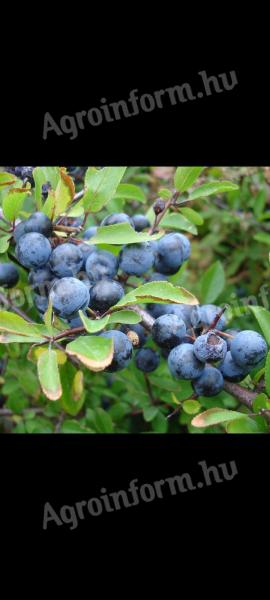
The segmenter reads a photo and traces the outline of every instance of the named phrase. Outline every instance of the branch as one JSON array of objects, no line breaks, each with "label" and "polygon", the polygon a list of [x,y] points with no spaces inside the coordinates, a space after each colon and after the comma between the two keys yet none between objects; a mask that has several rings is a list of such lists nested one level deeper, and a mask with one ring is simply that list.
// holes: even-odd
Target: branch
[{"label": "branch", "polygon": [[149,331],[151,331],[155,320],[148,312],[136,305],[130,305],[129,308],[135,312],[141,317],[141,321],[140,323],[143,327]]},{"label": "branch", "polygon": [[[259,395],[255,392],[247,389],[235,383],[229,382],[224,379],[224,389],[233,396],[241,403],[248,407],[249,409],[253,410],[253,402],[255,398]],[[262,417],[263,415],[267,420],[270,425],[270,410],[262,409],[261,413]]]}]

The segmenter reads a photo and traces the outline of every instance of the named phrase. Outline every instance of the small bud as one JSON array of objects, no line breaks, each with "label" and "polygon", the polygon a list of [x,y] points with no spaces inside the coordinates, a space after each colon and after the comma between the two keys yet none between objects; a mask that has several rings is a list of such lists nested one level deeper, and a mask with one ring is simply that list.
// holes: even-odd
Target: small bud
[{"label": "small bud", "polygon": [[159,198],[158,198],[154,204],[153,207],[153,209],[156,215],[160,214],[164,210],[165,206],[165,203],[163,199]]}]

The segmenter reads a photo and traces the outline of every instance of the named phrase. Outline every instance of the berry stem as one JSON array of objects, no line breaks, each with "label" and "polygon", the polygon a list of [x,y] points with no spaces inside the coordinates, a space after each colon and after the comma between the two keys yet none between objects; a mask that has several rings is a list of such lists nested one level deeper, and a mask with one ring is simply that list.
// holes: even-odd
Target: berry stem
[{"label": "berry stem", "polygon": [[175,191],[165,204],[163,211],[156,215],[155,214],[155,219],[153,224],[148,231],[149,235],[152,235],[155,231],[159,224],[161,220],[164,216],[167,211],[170,207],[170,206],[175,204],[176,200],[179,196],[181,192]]}]

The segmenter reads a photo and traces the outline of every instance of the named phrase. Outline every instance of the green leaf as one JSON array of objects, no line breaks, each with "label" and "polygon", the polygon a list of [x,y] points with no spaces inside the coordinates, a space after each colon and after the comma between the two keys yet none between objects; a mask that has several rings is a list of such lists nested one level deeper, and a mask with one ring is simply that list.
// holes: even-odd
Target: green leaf
[{"label": "green leaf", "polygon": [[9,242],[11,238],[9,233],[8,235],[4,235],[1,237],[0,238],[0,254],[6,253],[5,252],[8,250],[9,246]]},{"label": "green leaf", "polygon": [[114,197],[116,198],[133,200],[144,203],[146,199],[145,195],[142,189],[138,186],[130,184],[128,184],[122,183],[124,184],[119,184],[119,185],[116,190]]},{"label": "green leaf", "polygon": [[76,356],[86,367],[95,372],[103,370],[111,364],[113,356],[113,340],[111,339],[98,336],[80,336],[75,340],[66,345],[66,349],[67,353],[72,356]]},{"label": "green leaf", "polygon": [[140,323],[142,319],[141,319],[140,315],[135,312],[136,311],[128,310],[122,310],[114,313],[109,316],[109,324],[117,323],[128,324],[136,324]]},{"label": "green leaf", "polygon": [[204,168],[205,167],[177,167],[174,178],[174,185],[178,191],[183,192],[193,185],[193,184],[197,179],[200,175]]},{"label": "green leaf", "polygon": [[48,306],[43,318],[46,326],[48,330],[48,333],[51,337],[53,328],[52,325],[52,314],[53,316],[52,304],[50,300]]},{"label": "green leaf", "polygon": [[218,424],[229,421],[232,421],[239,418],[243,418],[243,414],[239,412],[224,409],[216,407],[205,411],[194,417],[191,423],[194,427],[202,428]]},{"label": "green leaf", "polygon": [[189,399],[185,401],[184,401],[182,405],[184,412],[190,415],[198,413],[201,407],[201,403],[196,400]]},{"label": "green leaf", "polygon": [[[12,312],[4,311],[0,311],[0,343],[9,343],[12,341],[20,341],[22,342],[31,340],[31,341],[36,343],[44,341],[44,336],[48,335],[47,328],[43,325],[33,324],[29,323],[21,317]],[[18,338],[16,340],[11,338]]]},{"label": "green leaf", "polygon": [[101,169],[97,169],[94,167],[89,167],[86,173],[85,180],[86,190],[83,199],[83,204],[86,211],[97,212],[103,208],[114,196],[127,167],[106,167]]},{"label": "green leaf", "polygon": [[16,176],[11,174],[12,173],[4,172],[0,172],[0,187],[8,186],[13,184],[18,180]]},{"label": "green leaf", "polygon": [[61,433],[69,433],[67,434],[75,433],[73,434],[82,433],[93,433],[93,432],[90,428],[82,426],[78,421],[71,419],[66,419],[62,424],[61,429]]},{"label": "green leaf", "polygon": [[85,328],[87,332],[93,334],[98,332],[105,328],[105,327],[108,323],[109,319],[109,315],[106,316],[100,319],[90,319],[87,317],[85,315],[82,311],[79,311],[79,314]]},{"label": "green leaf", "polygon": [[191,192],[187,200],[194,200],[201,197],[206,197],[213,194],[218,194],[226,192],[234,191],[239,189],[238,185],[233,183],[230,181],[212,181],[214,182],[209,182],[201,185]]},{"label": "green leaf", "polygon": [[265,244],[270,245],[270,235],[266,233],[262,232],[260,232],[253,236],[253,238],[254,240]]},{"label": "green leaf", "polygon": [[147,422],[151,422],[157,415],[159,411],[157,407],[153,406],[148,406],[143,409],[143,416],[145,421]]},{"label": "green leaf", "polygon": [[265,309],[264,307],[256,306],[251,306],[247,307],[249,308],[257,320],[259,325],[266,340],[269,346],[270,344],[270,312]]},{"label": "green leaf", "polygon": [[110,414],[100,407],[95,410],[95,424],[98,432],[103,433],[112,433],[113,431],[113,423]]},{"label": "green leaf", "polygon": [[60,401],[61,409],[71,416],[76,416],[80,411],[84,403],[85,399],[85,395],[83,381],[83,374],[81,370],[77,370],[70,362],[66,362],[60,369],[62,385],[62,395]]},{"label": "green leaf", "polygon": [[168,429],[168,422],[165,416],[159,411],[158,413],[152,421],[152,430],[158,433],[166,433]]},{"label": "green leaf", "polygon": [[26,197],[28,194],[27,190],[21,190],[14,188],[9,190],[7,194],[4,196],[2,206],[4,215],[7,220],[11,221],[15,220],[22,208]]},{"label": "green leaf", "polygon": [[186,231],[195,235],[198,233],[196,226],[192,223],[184,216],[178,213],[168,213],[161,219],[160,224],[163,228],[168,229],[173,229]]},{"label": "green leaf", "polygon": [[38,371],[38,375],[41,386],[44,394],[51,400],[56,400],[60,398],[62,394],[62,390],[58,367],[57,359],[57,355],[55,351],[50,349],[43,353],[39,356],[37,365]]},{"label": "green leaf", "polygon": [[195,305],[198,301],[195,296],[188,292],[185,288],[174,286],[169,281],[158,281],[147,283],[133,290],[124,296],[111,310],[117,310],[121,306],[126,306],[131,304],[144,303],[177,303],[175,304],[183,303]]},{"label": "green leaf", "polygon": [[171,190],[170,190],[167,188],[160,188],[158,191],[158,196],[164,199],[167,199],[171,198],[172,194]]},{"label": "green leaf", "polygon": [[265,387],[268,395],[270,396],[270,352],[268,352],[265,365]]},{"label": "green leaf", "polygon": [[268,396],[264,393],[262,393],[257,395],[252,404],[253,411],[256,413],[260,412],[263,409],[268,409],[269,411],[270,406],[270,402]]},{"label": "green leaf", "polygon": [[158,239],[164,235],[164,232],[160,232],[152,235],[143,232],[137,233],[129,223],[119,223],[114,225],[102,226],[97,229],[96,235],[91,238],[87,243],[96,245],[101,244],[121,245],[126,244],[139,243],[148,241],[152,241]]},{"label": "green leaf", "polygon": [[33,171],[33,176],[35,183],[35,197],[36,205],[38,210],[42,210],[43,206],[42,191],[42,185],[48,182],[50,182],[53,190],[55,190],[57,186],[58,182],[60,178],[60,171],[59,167],[36,167]]},{"label": "green leaf", "polygon": [[199,226],[203,224],[204,222],[204,220],[202,216],[198,213],[192,209],[188,207],[182,207],[184,208],[180,208],[181,213],[192,223]]},{"label": "green leaf", "polygon": [[60,168],[59,173],[60,177],[56,187],[55,191],[50,191],[46,201],[41,210],[53,221],[56,217],[65,212],[67,208],[71,203],[75,194],[75,186],[72,177],[69,176],[64,168]]},{"label": "green leaf", "polygon": [[254,419],[247,416],[243,417],[242,415],[242,418],[237,419],[227,424],[226,429],[227,433],[236,434],[237,434],[244,433],[242,434],[251,433],[259,433],[259,429],[257,423]]},{"label": "green leaf", "polygon": [[214,302],[222,292],[225,286],[225,275],[223,267],[221,261],[217,261],[211,265],[204,274],[201,279],[201,302],[206,304]]}]

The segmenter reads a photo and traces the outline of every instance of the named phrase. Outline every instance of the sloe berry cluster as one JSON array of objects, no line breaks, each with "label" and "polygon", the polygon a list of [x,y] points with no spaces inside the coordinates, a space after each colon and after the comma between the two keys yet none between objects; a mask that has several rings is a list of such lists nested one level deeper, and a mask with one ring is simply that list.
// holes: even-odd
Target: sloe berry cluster
[{"label": "sloe berry cluster", "polygon": [[[50,299],[54,313],[67,322],[70,328],[83,327],[78,311],[94,313],[96,317],[101,317],[124,296],[126,283],[130,276],[143,277],[146,282],[162,281],[175,274],[190,255],[190,240],[182,233],[166,233],[159,240],[124,245],[118,255],[87,242],[97,233],[98,225],[92,226],[83,231],[83,218],[60,217],[54,224],[43,212],[35,212],[28,219],[21,221],[14,227],[13,238],[17,261],[29,271],[29,282],[34,294],[34,303],[41,318],[45,314]],[[153,320],[152,328],[143,324],[118,326],[111,330],[106,330],[99,334],[106,338],[113,338],[114,344],[113,360],[106,371],[113,372],[127,367],[135,351],[135,365],[142,372],[149,373],[158,368],[161,356],[166,356],[168,363],[168,369],[174,378],[191,381],[196,395],[214,396],[222,390],[225,379],[231,382],[238,382],[244,379],[249,372],[263,361],[267,352],[267,346],[263,337],[257,331],[226,329],[226,318],[221,308],[212,304],[198,305],[153,303],[146,306]],[[126,222],[138,232],[150,227],[148,219],[140,213],[131,217],[124,213],[113,213],[104,218],[99,225],[108,226]],[[2,263],[0,267],[0,286],[13,287],[19,282],[19,271],[13,263]],[[57,237],[57,225],[73,229],[77,227],[79,236]],[[31,176],[30,172],[20,172],[22,178]],[[22,167],[16,167],[14,173],[19,176],[19,171]],[[154,342],[155,348],[148,346]],[[48,193],[49,185],[44,192]]]}]

